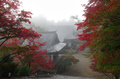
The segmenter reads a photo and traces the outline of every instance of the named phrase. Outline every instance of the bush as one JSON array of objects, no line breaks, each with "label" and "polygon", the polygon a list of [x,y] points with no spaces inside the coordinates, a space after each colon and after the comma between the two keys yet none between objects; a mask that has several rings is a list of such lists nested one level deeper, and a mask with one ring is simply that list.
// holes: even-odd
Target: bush
[{"label": "bush", "polygon": [[30,72],[29,71],[29,67],[26,65],[22,65],[20,66],[15,70],[18,71],[18,76],[29,76]]},{"label": "bush", "polygon": [[8,77],[8,75],[10,72],[12,77],[13,75],[14,71],[17,67],[17,64],[8,62],[6,63],[0,63],[0,78],[7,77]]},{"label": "bush", "polygon": [[67,54],[63,56],[62,55],[61,62],[61,63],[65,65],[66,66],[72,66],[70,65],[75,64],[80,61],[78,60],[80,59],[77,59],[71,54]]}]

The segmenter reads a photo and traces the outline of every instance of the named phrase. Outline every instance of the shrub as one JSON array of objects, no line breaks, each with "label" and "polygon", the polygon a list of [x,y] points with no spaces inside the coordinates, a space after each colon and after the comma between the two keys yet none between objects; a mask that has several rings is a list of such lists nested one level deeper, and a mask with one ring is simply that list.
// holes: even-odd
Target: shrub
[{"label": "shrub", "polygon": [[16,68],[17,68],[17,64],[8,62],[6,63],[0,63],[0,78],[7,77],[8,77],[8,75],[10,72],[12,77],[13,75],[13,73]]},{"label": "shrub", "polygon": [[29,76],[30,72],[29,71],[29,67],[26,65],[22,65],[20,66],[16,69],[18,72],[18,76]]}]

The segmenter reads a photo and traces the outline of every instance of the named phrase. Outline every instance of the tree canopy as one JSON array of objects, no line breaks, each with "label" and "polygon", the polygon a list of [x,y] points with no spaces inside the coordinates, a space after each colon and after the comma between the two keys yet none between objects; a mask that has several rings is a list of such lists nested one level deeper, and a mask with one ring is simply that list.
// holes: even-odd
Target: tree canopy
[{"label": "tree canopy", "polygon": [[86,46],[89,46],[92,50],[92,59],[93,59],[92,63],[91,68],[98,71],[102,71],[111,73],[115,74],[116,78],[119,76],[120,72],[120,14],[120,0],[90,0],[90,2],[86,5],[84,5],[85,7],[84,15],[86,18],[83,22],[76,24],[78,27],[78,29],[84,28],[83,33],[78,35],[79,36],[79,40],[87,40],[85,41],[87,42],[82,45],[80,45],[79,50],[83,50]]},{"label": "tree canopy", "polygon": [[16,37],[20,38],[24,38],[25,40],[25,38],[34,37],[39,37],[40,35],[32,30],[31,28],[29,29],[25,29],[27,28],[23,27],[23,22],[26,22],[31,23],[28,18],[31,18],[31,15],[32,13],[28,11],[20,10],[19,11],[20,4],[19,0],[4,0],[0,1],[0,40],[4,39],[2,40],[5,40],[1,42],[0,47],[7,39]]},{"label": "tree canopy", "polygon": [[[23,26],[23,22],[31,24],[31,21],[30,23],[29,18],[31,18],[31,12],[22,10],[19,9],[21,2],[18,1],[20,0],[0,0],[0,78],[3,74],[4,75],[3,77],[7,76],[8,72],[12,72],[16,69],[15,68],[20,66],[21,65],[25,65],[29,66],[30,71],[33,72],[34,72],[40,69],[47,68],[51,68],[55,66],[51,63],[52,60],[47,57],[46,52],[47,51],[42,51],[41,45],[44,45],[44,43],[35,42],[34,39],[36,39],[40,38],[41,34],[39,34],[33,30],[31,29],[33,28],[27,29]],[[29,45],[23,46],[21,46],[25,39],[29,40]],[[8,71],[4,72],[4,68],[8,69]],[[8,66],[9,64],[9,68]]]}]

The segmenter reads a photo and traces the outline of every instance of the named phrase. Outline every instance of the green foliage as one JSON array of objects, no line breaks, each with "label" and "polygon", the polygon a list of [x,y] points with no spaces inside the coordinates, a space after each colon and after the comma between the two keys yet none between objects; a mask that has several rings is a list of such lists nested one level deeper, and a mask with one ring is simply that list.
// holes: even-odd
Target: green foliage
[{"label": "green foliage", "polygon": [[65,53],[62,57],[60,63],[65,65],[66,66],[72,66],[70,65],[75,64],[80,61],[78,60],[80,59],[77,59],[72,55],[77,52],[75,51],[77,50],[73,50],[72,48],[70,49],[65,51]]},{"label": "green foliage", "polygon": [[12,64],[13,60],[13,56],[12,58],[11,54],[4,54],[6,55],[1,55],[0,58],[0,62],[6,63],[7,62],[11,62]]},{"label": "green foliage", "polygon": [[17,71],[18,69],[18,76],[29,76],[30,72],[29,71],[29,67],[26,65],[22,65],[20,66],[15,70]]},{"label": "green foliage", "polygon": [[67,50],[65,50],[66,55],[67,54],[73,54],[77,52],[77,51],[71,48]]},{"label": "green foliage", "polygon": [[17,64],[13,61],[13,58],[11,54],[5,53],[3,54],[5,55],[1,55],[0,58],[0,75],[1,79],[3,77],[8,77],[8,74],[11,73],[11,76],[28,76],[29,74],[29,67],[26,65],[17,66],[19,65]]},{"label": "green foliage", "polygon": [[78,60],[80,59],[76,59],[72,54],[65,54],[67,55],[62,56],[61,63],[65,65],[66,66],[72,66],[70,65],[75,64],[80,61]]},{"label": "green foliage", "polygon": [[17,68],[17,64],[8,62],[4,63],[0,63],[0,78],[4,77],[8,77],[8,73],[11,73],[11,76],[15,76],[13,74],[15,69]]},{"label": "green foliage", "polygon": [[92,64],[91,68],[96,71],[112,73],[116,78],[117,79],[118,75],[120,74],[120,14],[120,0],[90,0],[90,2],[85,6],[86,8],[85,13],[86,19],[82,22],[75,25],[78,25],[78,29],[85,28],[85,30],[83,30],[83,34],[79,35],[78,35],[80,40],[86,40],[86,43],[82,45],[81,45],[79,49],[86,48],[84,47],[89,46],[92,50],[93,48],[92,57]]},{"label": "green foliage", "polygon": [[15,69],[16,69],[18,64],[14,63],[13,60],[13,56],[12,58],[11,54],[7,53],[4,53],[4,55],[1,55],[0,58],[0,77],[8,77],[8,74],[11,73],[11,76],[15,76],[13,74]]},{"label": "green foliage", "polygon": [[92,55],[90,54],[81,54],[83,55],[87,58],[88,58]]},{"label": "green foliage", "polygon": [[30,72],[29,71],[29,67],[26,65],[20,65],[22,66],[18,66],[15,70],[14,69],[13,76],[17,77],[24,76],[29,76]]}]

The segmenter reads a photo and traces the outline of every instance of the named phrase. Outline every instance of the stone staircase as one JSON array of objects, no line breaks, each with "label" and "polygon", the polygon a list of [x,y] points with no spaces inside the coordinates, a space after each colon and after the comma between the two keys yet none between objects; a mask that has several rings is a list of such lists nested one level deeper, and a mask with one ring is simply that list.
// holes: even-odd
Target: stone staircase
[{"label": "stone staircase", "polygon": [[[54,75],[54,76],[47,78],[40,78],[41,79],[93,79],[95,78],[91,78],[79,77],[70,76],[60,75]],[[39,79],[39,78],[38,78],[38,79]]]},{"label": "stone staircase", "polygon": [[70,76],[60,75],[55,75],[47,77],[42,77],[36,76],[38,77],[32,76],[28,77],[24,77],[12,78],[13,79],[94,79],[96,78],[91,78],[79,77]]}]

